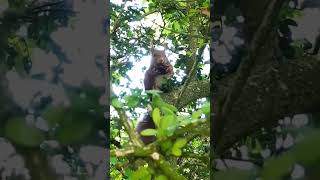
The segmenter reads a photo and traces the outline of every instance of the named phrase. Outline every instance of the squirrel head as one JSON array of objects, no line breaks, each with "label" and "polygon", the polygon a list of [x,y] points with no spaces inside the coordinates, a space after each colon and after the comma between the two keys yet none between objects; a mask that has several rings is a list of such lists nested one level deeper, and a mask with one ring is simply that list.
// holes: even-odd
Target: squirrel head
[{"label": "squirrel head", "polygon": [[150,67],[153,68],[157,69],[158,70],[162,72],[159,74],[164,74],[173,75],[173,68],[166,55],[165,50],[158,50],[152,47],[151,50],[151,63]]},{"label": "squirrel head", "polygon": [[165,65],[170,63],[165,53],[165,50],[158,50],[152,47],[151,50],[152,62],[150,63],[154,64],[158,64]]}]

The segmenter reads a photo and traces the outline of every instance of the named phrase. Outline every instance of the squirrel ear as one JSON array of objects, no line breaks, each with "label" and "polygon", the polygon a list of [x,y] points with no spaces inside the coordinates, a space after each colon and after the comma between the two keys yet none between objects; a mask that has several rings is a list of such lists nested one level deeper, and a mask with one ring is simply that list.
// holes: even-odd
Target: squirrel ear
[{"label": "squirrel ear", "polygon": [[153,39],[151,39],[150,46],[151,48],[150,49],[152,54],[154,52],[154,48]]}]

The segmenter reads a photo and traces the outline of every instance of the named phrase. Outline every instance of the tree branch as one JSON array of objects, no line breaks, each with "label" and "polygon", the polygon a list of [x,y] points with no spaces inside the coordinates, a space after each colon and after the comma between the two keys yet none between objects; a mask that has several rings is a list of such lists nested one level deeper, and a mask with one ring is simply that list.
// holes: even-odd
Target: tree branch
[{"label": "tree branch", "polygon": [[[233,108],[226,117],[227,121],[224,127],[225,128],[223,136],[219,144],[215,147],[218,154],[223,152],[244,137],[253,133],[260,129],[262,127],[269,127],[276,124],[279,119],[287,116],[291,116],[295,114],[308,112],[309,113],[318,112],[320,105],[320,85],[318,77],[320,76],[320,60],[310,56],[303,59],[287,63],[268,62],[267,64],[263,64],[256,68],[252,76],[248,80],[240,96],[234,104]],[[215,131],[215,127],[211,130]]]},{"label": "tree branch", "polygon": [[[197,100],[198,99],[206,97],[209,97],[210,93],[210,84],[209,80],[205,79],[207,80],[197,80],[190,82],[190,84],[189,85],[184,88],[186,88],[181,97],[187,97],[185,98],[180,98],[179,104],[177,104],[176,108],[180,109],[185,106]],[[161,96],[164,101],[170,104],[174,104],[179,96],[182,87],[179,88],[174,90]]]},{"label": "tree branch", "polygon": [[[240,96],[243,91],[248,79],[256,65],[258,60],[259,55],[263,52],[266,57],[259,60],[260,61],[271,61],[274,57],[274,50],[273,52],[274,43],[266,40],[266,38],[273,37],[274,29],[273,27],[274,19],[278,14],[280,10],[278,6],[282,7],[283,0],[274,0],[270,2],[262,20],[254,36],[248,49],[247,55],[242,61],[236,74],[231,86],[229,87],[228,92],[225,97],[214,97],[213,101],[214,105],[215,116],[213,119],[212,129],[213,142],[217,149],[221,141],[221,138],[225,136],[226,132],[224,131],[225,125],[229,121],[227,117],[234,107],[235,109],[234,103],[238,100]],[[266,56],[265,52],[270,52]]]}]

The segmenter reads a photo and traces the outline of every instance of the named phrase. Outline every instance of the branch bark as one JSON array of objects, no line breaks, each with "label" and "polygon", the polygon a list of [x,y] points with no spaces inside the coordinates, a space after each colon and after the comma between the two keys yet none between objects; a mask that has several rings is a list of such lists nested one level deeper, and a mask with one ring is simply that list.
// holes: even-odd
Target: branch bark
[{"label": "branch bark", "polygon": [[[220,143],[216,145],[215,150],[219,155],[242,138],[255,132],[263,127],[269,127],[277,123],[278,120],[286,116],[291,116],[295,114],[308,112],[310,113],[319,111],[320,103],[320,85],[318,77],[320,77],[320,60],[313,57],[308,57],[298,61],[294,61],[289,63],[281,63],[274,61],[261,65],[255,69],[253,75],[249,78],[247,83],[242,90],[239,98],[234,103],[231,110],[226,116],[227,121],[225,123],[223,137],[221,137]],[[211,130],[215,131],[216,127]]]},{"label": "branch bark", "polygon": [[[247,57],[243,59],[239,69],[234,76],[217,83],[217,87],[218,91],[214,94],[212,110],[214,113],[211,128],[215,153],[219,155],[223,154],[227,149],[231,147],[242,138],[255,132],[263,127],[269,127],[275,124],[281,118],[299,113],[311,112],[315,112],[319,110],[320,100],[320,84],[318,78],[320,74],[320,61],[312,56],[305,57],[299,60],[293,60],[288,62],[284,62],[279,58],[277,42],[274,25],[277,19],[280,10],[284,2],[283,0],[274,0],[269,3],[268,9],[259,11],[249,11],[248,7],[241,9],[246,16],[251,18],[247,19],[250,28],[256,32],[253,36]],[[242,1],[242,6],[251,0]],[[258,27],[251,24],[258,24]]]},{"label": "branch bark", "polygon": [[[214,98],[215,108],[216,117],[213,123],[214,132],[213,130],[214,144],[219,145],[221,137],[225,135],[224,129],[227,122],[227,117],[230,111],[232,110],[234,102],[236,102],[244,87],[247,82],[247,80],[252,73],[251,73],[258,61],[263,62],[262,59],[267,62],[274,58],[274,51],[273,47],[274,43],[266,41],[266,37],[271,37],[274,33],[275,28],[272,28],[274,14],[278,14],[280,12],[275,11],[279,1],[275,0],[270,2],[266,12],[263,19],[254,35],[248,50],[247,56],[243,58],[239,68],[232,83],[225,97],[219,98],[221,97]],[[262,58],[259,60],[257,60],[261,52],[269,52],[266,58]]]},{"label": "branch bark", "polygon": [[[191,102],[193,102],[197,100],[198,99],[208,97],[210,96],[210,84],[209,80],[194,80],[196,81],[191,81],[187,87],[185,87],[185,90],[181,96],[183,98],[180,98],[179,103],[176,107],[179,109],[187,105]],[[169,93],[163,94],[162,97],[164,101],[170,104],[174,104],[179,96],[181,91],[182,90],[180,89],[184,87],[180,87],[179,89],[174,90]]]}]

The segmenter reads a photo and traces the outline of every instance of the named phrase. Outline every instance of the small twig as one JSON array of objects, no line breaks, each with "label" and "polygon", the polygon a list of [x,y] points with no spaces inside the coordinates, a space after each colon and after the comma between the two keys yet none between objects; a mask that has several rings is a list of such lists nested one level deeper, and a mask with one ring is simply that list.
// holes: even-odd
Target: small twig
[{"label": "small twig", "polygon": [[[130,121],[126,114],[126,112],[121,108],[114,107],[117,112],[118,113],[121,125],[124,127],[126,132],[128,133],[129,137],[129,138],[134,145],[139,147],[143,147],[143,143],[140,139],[136,131],[133,129],[131,124],[129,123]],[[118,98],[114,93],[111,87],[111,97],[110,99]]]},{"label": "small twig", "polygon": [[44,3],[43,5],[37,6],[33,8],[32,7],[32,11],[38,9],[38,10],[41,9],[48,7],[51,7],[62,4],[63,3],[65,2],[62,0],[61,1],[53,2]]},{"label": "small twig", "polygon": [[142,147],[143,145],[142,141],[137,137],[139,137],[135,130],[132,127],[129,122],[130,122],[129,118],[126,116],[128,115],[126,115],[124,110],[119,108],[115,108],[118,113],[118,116],[119,114],[121,124],[122,124],[129,136],[129,138],[132,142],[133,144],[137,146]]}]

